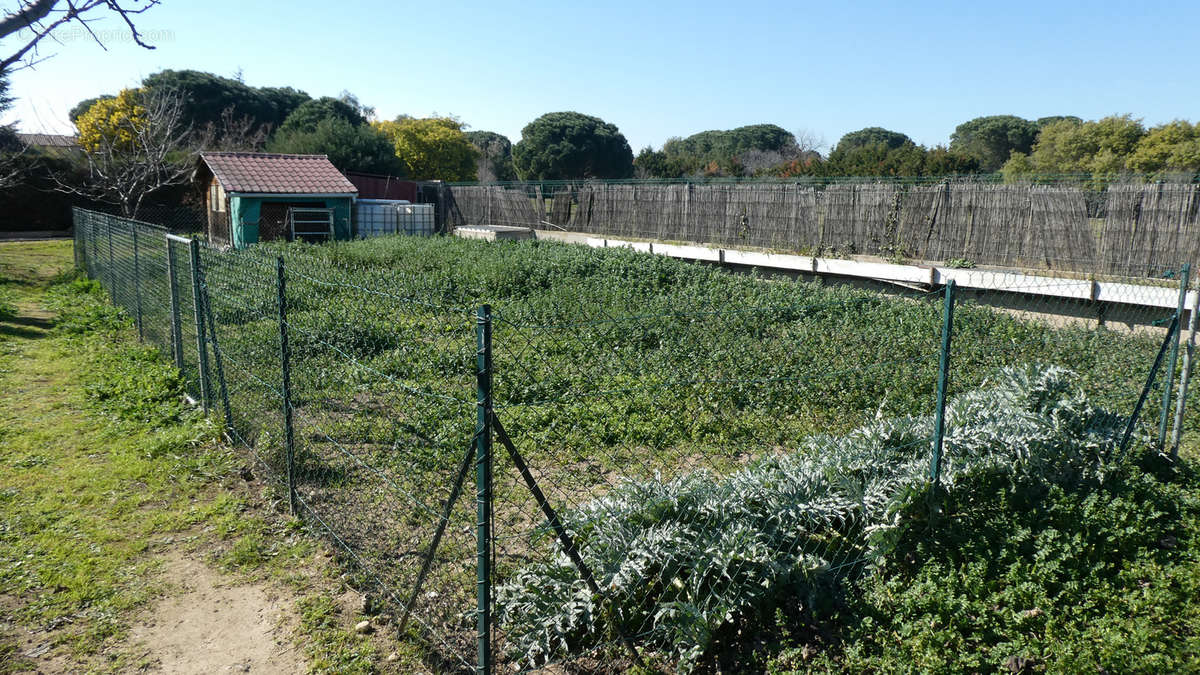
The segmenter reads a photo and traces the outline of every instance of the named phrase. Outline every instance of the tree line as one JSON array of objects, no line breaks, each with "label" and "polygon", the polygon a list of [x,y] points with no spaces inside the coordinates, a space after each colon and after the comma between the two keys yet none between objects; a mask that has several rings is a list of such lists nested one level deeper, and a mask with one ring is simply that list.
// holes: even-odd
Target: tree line
[{"label": "tree line", "polygon": [[598,118],[574,112],[550,112],[526,125],[517,143],[496,132],[466,129],[462,122],[450,117],[414,118],[404,114],[391,121],[374,120],[374,111],[349,94],[316,98],[291,87],[250,87],[239,80],[193,70],[167,70],[147,77],[133,96],[124,93],[82,100],[70,113],[82,136],[98,133],[131,114],[135,96],[178,95],[182,102],[181,124],[192,130],[212,129],[240,122],[243,149],[326,154],[339,169],[426,179],[499,181],[595,178],[657,178],[837,176],[892,177],[1000,173],[1009,181],[1049,174],[1084,173],[1108,177],[1127,172],[1151,174],[1200,172],[1200,128],[1182,120],[1147,129],[1129,114],[1088,121],[1072,116],[1053,116],[1032,120],[1006,114],[980,117],[958,124],[948,144],[925,148],[900,131],[870,127],[847,133],[824,155],[810,134],[795,134],[776,124],[764,123],[670,138],[659,148],[645,147],[635,156],[617,126]]},{"label": "tree line", "polygon": [[[746,176],[772,177],[829,176],[889,177],[943,176],[998,173],[1008,182],[1035,180],[1067,174],[1083,174],[1095,179],[1110,180],[1127,174],[1194,179],[1200,170],[1200,127],[1182,119],[1147,129],[1130,115],[1116,115],[1089,122],[1074,116],[1054,116],[1030,120],[1011,115],[977,117],[957,125],[948,145],[922,146],[903,133],[878,127],[869,127],[845,134],[826,156],[775,125],[758,125],[724,132],[708,131],[685,138],[669,139],[660,150],[644,148],[635,159],[635,169],[641,176],[659,178]],[[769,126],[773,134],[750,134],[746,131]]]},{"label": "tree line", "polygon": [[[1148,128],[1128,114],[1087,121],[1070,115],[1030,120],[1008,114],[980,117],[958,124],[948,144],[924,147],[902,132],[872,126],[844,134],[826,155],[812,134],[791,132],[776,124],[764,123],[670,138],[660,148],[646,147],[635,155],[623,133],[611,122],[577,112],[551,112],[526,124],[517,143],[493,131],[471,130],[454,117],[376,119],[375,110],[349,93],[317,97],[291,87],[253,87],[239,79],[193,70],[164,70],[144,78],[139,87],[82,100],[70,112],[82,154],[30,159],[0,167],[15,177],[13,166],[26,167],[26,182],[116,205],[127,215],[135,215],[145,195],[168,201],[181,201],[182,187],[201,150],[237,150],[326,155],[341,171],[386,174],[418,180],[489,181],[580,179],[762,177],[776,178],[849,176],[882,177],[997,175],[1010,182],[1035,180],[1049,175],[1083,174],[1104,180],[1131,173],[1161,177],[1178,175],[1192,181],[1200,170],[1200,126],[1181,120]],[[10,128],[0,135],[0,154],[20,152]],[[0,77],[0,108],[11,103],[6,82]]]},{"label": "tree line", "polygon": [[140,87],[81,101],[69,114],[79,133],[80,142],[86,151],[95,146],[88,139],[106,138],[151,121],[138,116],[153,101],[168,98],[179,100],[179,117],[172,122],[213,149],[325,154],[341,170],[395,175],[423,179],[472,180],[478,152],[466,139],[459,120],[440,117],[420,119],[402,115],[393,120],[376,120],[374,109],[360,102],[352,93],[315,98],[292,87],[251,87],[240,80],[194,70],[165,70],[144,78]]}]

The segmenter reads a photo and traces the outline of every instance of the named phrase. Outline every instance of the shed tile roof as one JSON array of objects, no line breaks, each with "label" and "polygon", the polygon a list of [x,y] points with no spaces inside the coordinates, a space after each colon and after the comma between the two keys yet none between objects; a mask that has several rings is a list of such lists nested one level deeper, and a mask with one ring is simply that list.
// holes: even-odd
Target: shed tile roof
[{"label": "shed tile roof", "polygon": [[226,192],[302,194],[357,194],[357,188],[331,164],[325,155],[310,155],[226,152],[208,152],[200,154],[202,161],[207,165]]},{"label": "shed tile roof", "polygon": [[36,133],[17,133],[19,140],[29,146],[42,147],[78,148],[77,136],[71,135]]}]

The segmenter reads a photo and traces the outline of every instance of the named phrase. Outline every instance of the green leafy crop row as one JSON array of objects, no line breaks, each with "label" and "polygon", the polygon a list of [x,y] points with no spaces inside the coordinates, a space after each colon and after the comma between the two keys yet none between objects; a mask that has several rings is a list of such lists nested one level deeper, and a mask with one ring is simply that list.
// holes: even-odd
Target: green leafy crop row
[{"label": "green leafy crop row", "polygon": [[[928,525],[930,503],[928,450],[933,418],[922,416],[877,421],[842,437],[817,436],[804,440],[793,453],[768,457],[721,479],[702,470],[665,481],[625,480],[604,496],[565,513],[563,518],[586,563],[596,572],[602,594],[592,595],[563,550],[550,562],[524,566],[497,590],[499,616],[517,662],[529,665],[595,647],[623,632],[680,660],[685,669],[708,649],[717,633],[736,623],[744,631],[770,618],[781,604],[827,604],[838,578],[889,553],[902,530]],[[1060,485],[1103,480],[1117,465],[1116,447],[1122,419],[1091,404],[1064,369],[1005,370],[980,390],[958,396],[949,404],[943,489],[952,494],[982,475]]]},{"label": "green leafy crop row", "polygon": [[[940,293],[886,294],[816,282],[769,280],[621,249],[598,250],[537,241],[498,245],[450,238],[392,237],[322,246],[268,245],[235,252],[201,252],[237,437],[283,476],[282,390],[275,256],[284,257],[297,484],[301,500],[395,596],[407,594],[476,426],[476,307],[493,306],[494,410],[554,505],[585,544],[587,557],[614,590],[596,598],[578,593],[579,577],[563,562],[533,500],[499,444],[495,461],[496,576],[505,586],[502,603],[512,657],[528,663],[613,642],[617,626],[684,665],[725,638],[731,627],[768,621],[772,606],[800,591],[806,602],[828,602],[830,583],[888,547],[880,519],[920,500],[907,490],[926,471],[943,310]],[[965,302],[956,309],[950,390],[980,419],[952,419],[947,478],[989,470],[980,462],[1034,462],[1045,478],[1098,470],[1106,445],[1086,462],[1080,445],[1046,465],[1055,437],[1042,436],[1042,405],[1097,406],[1128,416],[1158,347],[1158,336],[1028,319]],[[1069,367],[1090,402],[1052,396],[1042,402],[964,402],[1002,369],[1032,363]],[[473,586],[466,567],[438,562],[426,583],[432,605],[419,608],[424,624],[467,635]],[[847,508],[844,517],[818,523],[801,507],[794,521],[763,529],[764,509],[827,498]],[[461,501],[441,550],[447,561],[472,559],[473,504]],[[787,483],[795,484],[749,511],[709,505],[700,520],[676,521],[671,513],[695,514],[711,493],[734,498]],[[983,450],[953,435],[960,428],[978,431]],[[610,502],[618,516],[598,521],[586,515]],[[1155,420],[1158,396],[1152,396],[1142,419]],[[1072,444],[1093,432],[1070,428]],[[881,438],[859,448],[869,429]],[[646,543],[653,534],[671,555]],[[1004,445],[1009,436],[1031,445]],[[542,618],[558,628],[546,634]]]}]

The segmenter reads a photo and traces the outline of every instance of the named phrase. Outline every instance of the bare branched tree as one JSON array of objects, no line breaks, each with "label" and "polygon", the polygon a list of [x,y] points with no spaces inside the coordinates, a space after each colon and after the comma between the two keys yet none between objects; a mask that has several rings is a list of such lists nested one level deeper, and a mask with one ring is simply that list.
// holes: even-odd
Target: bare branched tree
[{"label": "bare branched tree", "polygon": [[262,149],[269,131],[250,117],[237,117],[231,107],[223,112],[220,121],[196,129],[185,123],[185,110],[182,95],[173,91],[140,90],[136,115],[83,144],[84,177],[81,181],[78,174],[63,173],[54,177],[58,190],[117,206],[125,217],[137,217],[145,198],[160,190],[190,182],[199,154],[205,150],[238,151]]},{"label": "bare branched tree", "polygon": [[748,150],[738,155],[737,159],[742,168],[745,175],[753,176],[790,162],[807,160],[820,157],[820,150],[825,144],[824,138],[808,130],[800,130],[794,133],[795,142],[776,150]]},{"label": "bare branched tree", "polygon": [[811,130],[802,128],[795,131],[793,135],[796,140],[796,144],[801,154],[801,158],[806,159],[816,156],[820,156],[827,147],[828,144],[824,136]]},{"label": "bare branched tree", "polygon": [[222,112],[220,120],[216,123],[210,123],[198,131],[196,142],[202,144],[203,149],[211,151],[261,151],[265,145],[271,129],[270,125],[261,123],[248,115],[237,117],[232,106]]},{"label": "bare branched tree", "polygon": [[5,190],[21,182],[26,174],[36,168],[38,161],[24,144],[19,142],[14,145],[0,140],[0,190]]},{"label": "bare branched tree", "polygon": [[180,97],[175,93],[149,92],[139,102],[144,111],[137,119],[124,122],[117,133],[104,133],[96,142],[83,148],[87,174],[82,184],[67,180],[56,180],[60,190],[118,206],[125,217],[136,217],[146,196],[159,189],[188,182],[200,151],[211,142],[210,132],[196,133],[183,122],[183,105]]},{"label": "bare branched tree", "polygon": [[0,42],[16,38],[16,44],[3,49],[0,59],[0,72],[11,72],[16,69],[30,66],[39,61],[38,54],[39,43],[46,37],[53,38],[53,32],[69,24],[77,24],[85,31],[103,48],[104,44],[100,36],[93,30],[92,23],[107,16],[117,16],[125,24],[133,41],[140,46],[150,50],[155,48],[144,40],[135,23],[135,17],[159,4],[160,0],[19,0],[16,7],[6,8],[0,22]]}]

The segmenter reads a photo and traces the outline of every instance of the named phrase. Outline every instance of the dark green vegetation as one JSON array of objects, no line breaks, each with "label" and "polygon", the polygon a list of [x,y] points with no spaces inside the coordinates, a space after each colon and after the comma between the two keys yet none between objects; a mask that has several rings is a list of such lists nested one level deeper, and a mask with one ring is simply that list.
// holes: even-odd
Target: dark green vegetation
[{"label": "dark green vegetation", "polygon": [[512,148],[513,162],[518,174],[525,180],[549,180],[575,178],[627,178],[633,176],[633,156],[628,142],[615,125],[595,117],[575,112],[555,112],[545,114],[531,122],[522,129],[522,139]]},{"label": "dark green vegetation", "polygon": [[342,98],[324,97],[303,101],[279,124],[265,144],[265,149],[271,152],[301,154],[323,154],[341,171],[353,171],[402,176],[407,175],[408,168],[396,151],[388,137],[368,123],[366,111],[353,95],[343,94]]},{"label": "dark green vegetation", "polygon": [[0,435],[0,593],[4,598],[4,626],[0,633],[0,673],[30,672],[47,664],[24,655],[46,646],[52,666],[62,672],[128,672],[148,666],[146,649],[127,643],[128,629],[153,602],[175,590],[162,577],[162,558],[171,553],[205,560],[232,573],[231,582],[265,578],[298,596],[298,648],[308,655],[312,672],[376,672],[383,659],[378,647],[346,626],[357,619],[327,599],[342,592],[315,542],[249,492],[236,468],[245,461],[216,442],[218,428],[181,400],[184,383],[177,372],[135,339],[129,319],[112,306],[99,284],[67,274],[72,250],[67,242],[0,243],[0,295],[8,304],[0,314]]},{"label": "dark green vegetation", "polygon": [[[497,414],[557,508],[583,514],[623,479],[699,487],[686,495],[718,493],[718,478],[780,465],[775,453],[794,451],[813,433],[841,435],[881,417],[925,415],[931,412],[941,311],[939,294],[896,297],[810,283],[771,282],[623,250],[595,250],[541,242],[499,245],[451,239],[388,238],[320,247],[280,246],[289,270],[289,313],[305,497],[323,519],[346,529],[360,559],[385,562],[391,536],[430,536],[429,525],[381,524],[371,515],[395,510],[373,477],[338,457],[348,448],[434,509],[440,505],[474,425],[474,306],[493,304]],[[1088,402],[1066,393],[1062,401],[1092,423],[1081,437],[1040,434],[1007,446],[1003,432],[980,454],[991,459],[958,476],[935,523],[929,524],[925,500],[904,492],[905,524],[874,560],[882,573],[796,600],[791,590],[764,603],[713,605],[698,614],[679,604],[661,615],[634,601],[625,611],[618,596],[598,612],[636,612],[614,623],[599,616],[595,635],[559,621],[547,644],[579,648],[600,643],[620,658],[612,626],[651,621],[655,627],[636,641],[699,664],[756,663],[757,667],[906,670],[914,661],[952,670],[1001,667],[1008,655],[1061,664],[1115,664],[1160,644],[1163,663],[1186,666],[1195,653],[1193,541],[1186,531],[1196,493],[1190,478],[1138,448],[1127,465],[1112,456],[1110,435],[1123,421],[1090,412],[1092,404],[1128,416],[1157,348],[1157,338],[1081,327],[1055,327],[964,303],[956,312],[952,389],[973,391],[1004,367],[1040,363],[1070,367]],[[272,268],[265,248],[215,259],[207,270],[225,354],[269,378],[275,358],[270,285],[252,292],[251,277],[269,284]],[[499,448],[495,478],[498,583],[548,584],[529,575],[530,564],[553,565],[566,589],[577,586],[516,473]],[[642,543],[616,536],[592,559],[602,587],[619,582],[620,565]],[[457,613],[471,604],[469,579],[439,566],[431,583],[443,597],[457,595]],[[274,402],[246,386],[233,399],[261,434]],[[1160,626],[1140,586],[1148,573],[1161,587],[1154,599],[1174,608],[1180,619]],[[1109,626],[1104,651],[1096,649],[1097,625],[1074,615],[1077,600]],[[471,558],[469,538],[442,542],[449,560]],[[904,459],[918,477],[927,455],[911,448]],[[385,582],[405,588],[414,570],[393,570]],[[648,524],[672,511],[638,515],[640,500],[629,516]],[[1004,407],[980,394],[976,410],[995,412]],[[1123,631],[1140,636],[1123,651],[1115,637]],[[1157,419],[1154,395],[1139,430]],[[712,535],[715,521],[701,519],[690,524]],[[757,626],[754,640],[728,626]],[[260,440],[256,450],[268,456],[279,447]],[[467,528],[473,517],[465,507],[455,517]],[[662,550],[647,545],[649,559],[662,561]],[[550,594],[544,611],[562,609]],[[592,526],[574,523],[584,539]],[[1146,499],[1153,510],[1131,510]]]},{"label": "dark green vegetation", "polygon": [[[311,99],[307,93],[288,87],[251,87],[238,80],[194,70],[163,70],[148,76],[143,81],[143,86],[151,91],[172,92],[182,96],[184,105],[183,125],[196,129],[219,123],[225,115],[237,119],[249,119],[255,126],[267,130],[280,127],[293,111]],[[73,122],[86,110],[83,104],[96,101],[100,97],[79,103],[71,112]]]},{"label": "dark green vegetation", "polygon": [[[467,240],[394,237],[317,247],[279,244],[235,252],[201,251],[237,436],[278,480],[285,475],[275,254],[285,258],[297,492],[301,515],[335,535],[356,582],[402,600],[410,593],[476,425],[476,307],[493,304],[494,412],[552,503],[585,546],[600,587],[626,591],[599,602],[583,591],[570,605],[593,616],[550,621],[550,635],[523,632],[525,615],[508,611],[497,650],[502,659],[540,658],[530,645],[594,651],[580,658],[623,659],[615,629],[623,626],[654,664],[797,669],[821,660],[830,668],[905,670],[915,660],[933,663],[933,641],[947,639],[966,646],[947,669],[971,669],[1001,653],[1052,662],[1059,643],[1097,664],[1103,662],[1082,622],[1026,634],[1006,622],[981,635],[967,615],[923,639],[928,603],[1005,605],[1031,588],[1045,614],[1072,612],[1064,603],[1084,595],[1097,554],[1111,570],[1141,564],[1144,549],[1173,570],[1191,569],[1190,540],[1177,531],[1187,505],[1110,524],[1102,508],[1084,531],[1066,529],[1073,499],[1143,499],[1122,492],[1129,481],[1173,495],[1193,490],[1164,468],[1142,482],[1142,467],[1155,466],[1144,435],[1157,419],[1157,394],[1143,415],[1131,463],[1113,462],[1110,435],[1132,408],[1159,343],[1157,336],[1034,321],[966,303],[957,308],[951,392],[975,401],[972,415],[995,420],[952,420],[946,472],[949,487],[940,516],[902,480],[888,488],[894,470],[921,484],[925,418],[932,410],[942,310],[940,293],[889,296],[842,287],[760,279],[620,249],[598,250],[541,242],[496,245]],[[408,625],[436,669],[472,662],[475,499],[467,481]],[[804,511],[803,492],[786,488],[828,478],[852,515],[869,502],[903,516],[882,547],[864,534],[876,520],[855,516],[810,527],[798,575],[779,572],[789,547],[736,537],[697,553],[699,537],[737,533],[737,510],[703,508],[704,494],[748,495],[759,473],[762,496]],[[546,590],[540,612],[562,610],[541,569],[573,593],[578,584],[499,439],[492,482],[496,585],[506,589],[501,608],[521,605],[521,584]],[[1021,405],[971,393],[1005,368],[1039,363],[1069,367],[1086,399],[1061,386]],[[725,596],[732,579],[658,578],[660,569],[761,569],[774,592]],[[1030,507],[1061,496],[1067,500],[1055,522],[1065,541],[1078,540],[1081,559],[1058,566],[1058,557],[1040,558],[1037,546],[1072,554],[1031,524],[1045,516]],[[1167,658],[1184,664],[1193,626],[1147,627],[1144,613],[1113,626],[1162,642],[1165,629],[1180,638]],[[855,442],[890,417],[912,442],[879,444],[882,459],[863,459]],[[928,569],[977,581],[978,596],[949,584],[940,595],[899,597],[897,591],[929,587]],[[131,306],[127,244],[116,235],[113,281],[125,307]],[[623,516],[598,524],[578,515],[643,489],[659,497],[629,499]],[[846,462],[804,468],[813,433],[842,450]],[[683,519],[689,528],[672,559],[648,535]],[[145,301],[151,325],[161,325],[162,279],[151,279]],[[1107,596],[1086,595],[1100,613],[1117,604],[1129,588],[1114,581]],[[187,387],[195,393],[195,352],[190,350]],[[90,252],[105,279],[106,249]],[[857,577],[864,559],[883,574]],[[1178,599],[1176,614],[1188,617],[1193,601]],[[884,634],[869,631],[885,617],[895,621]],[[751,546],[759,567],[748,564],[742,544]],[[1008,491],[965,488],[976,483],[1007,487]],[[639,578],[635,560],[654,561]],[[1118,413],[1106,419],[1094,406]]]},{"label": "dark green vegetation", "polygon": [[1005,163],[1013,152],[1024,153],[1030,152],[1040,130],[1039,123],[1010,115],[997,115],[985,117],[980,117],[958,125],[951,137],[950,149],[961,152],[975,159],[979,164],[980,168],[986,171],[996,171]]},{"label": "dark green vegetation", "polygon": [[479,182],[506,181],[512,181],[517,179],[516,171],[512,158],[512,143],[508,138],[498,133],[489,131],[474,130],[465,132],[466,137],[479,152],[476,174]]},{"label": "dark green vegetation", "polygon": [[320,97],[322,98],[305,101],[289,114],[277,130],[282,133],[297,132],[313,132],[319,123],[325,120],[335,119],[344,121],[356,126],[364,125],[367,121],[357,106],[343,100],[330,97]]},{"label": "dark green vegetation", "polygon": [[738,154],[749,150],[776,151],[782,150],[795,143],[795,138],[791,133],[774,124],[759,124],[745,126],[726,131],[714,130],[701,132],[681,139],[672,139],[665,142],[663,150],[670,155],[692,155],[708,161]]},{"label": "dark green vegetation", "polygon": [[[656,178],[709,177],[837,177],[852,176],[931,177],[974,174],[993,175],[1000,170],[1005,180],[1061,180],[1065,177],[1094,177],[1106,181],[1132,175],[1192,181],[1200,169],[1200,130],[1190,122],[1179,120],[1148,129],[1130,115],[1113,116],[1086,122],[1075,116],[1054,116],[1028,120],[1011,115],[995,115],[973,118],[957,126],[948,146],[922,147],[900,132],[873,126],[844,134],[826,157],[812,151],[817,148],[793,138],[775,147],[760,133],[752,146],[728,142],[737,129],[726,132],[703,132],[684,139],[669,139],[660,151],[645,147],[634,161],[640,176]],[[756,125],[742,129],[771,128],[775,125]]]},{"label": "dark green vegetation", "polygon": [[638,176],[645,178],[666,178],[699,175],[752,175],[762,170],[789,162],[818,157],[813,147],[801,147],[793,134],[774,124],[756,124],[725,130],[708,130],[683,138],[672,138],[667,140],[659,152],[648,146],[640,151],[634,161]]},{"label": "dark green vegetation", "polygon": [[[1026,495],[1066,489],[1085,493],[1142,474],[1117,450],[1124,419],[1090,405],[1064,369],[1005,370],[981,390],[958,396],[949,406],[945,467],[940,488],[930,492],[928,447],[934,421],[929,416],[879,420],[838,439],[820,435],[804,440],[795,452],[766,458],[718,480],[702,470],[667,481],[628,481],[563,516],[591,568],[603,570],[606,598],[591,596],[566,557],[526,566],[498,589],[498,612],[517,659],[531,666],[603,643],[621,627],[690,668],[720,642],[737,643],[737,636],[773,629],[777,611],[794,616],[829,612],[836,604],[840,581],[861,573],[863,565],[897,560],[896,543],[932,536],[945,540],[962,538],[961,523],[990,518],[990,505],[975,494],[981,485],[1011,485]],[[1175,524],[1152,516],[1151,537],[1173,536]],[[1155,506],[1178,513],[1164,490]],[[980,666],[987,666],[987,654],[966,654]],[[935,513],[947,500],[953,521]],[[1048,545],[1067,566],[1070,553]]]},{"label": "dark green vegetation", "polygon": [[335,116],[317,121],[310,129],[281,129],[266,146],[270,152],[301,154],[325,154],[336,168],[342,171],[355,171],[397,176],[407,176],[408,169],[404,162],[397,156],[391,142],[386,135],[366,124],[356,125],[350,121]]},{"label": "dark green vegetation", "polygon": [[1035,480],[1011,480],[1001,474],[982,474],[961,485],[942,505],[943,527],[910,530],[875,575],[853,588],[842,605],[825,614],[831,627],[799,629],[780,625],[780,644],[787,646],[758,661],[775,671],[1072,672],[1195,672],[1200,665],[1200,478],[1194,470],[1195,453],[1181,465],[1170,466],[1154,453],[1135,453],[1131,466],[1114,468],[1103,481],[1061,482],[1044,475]]}]

